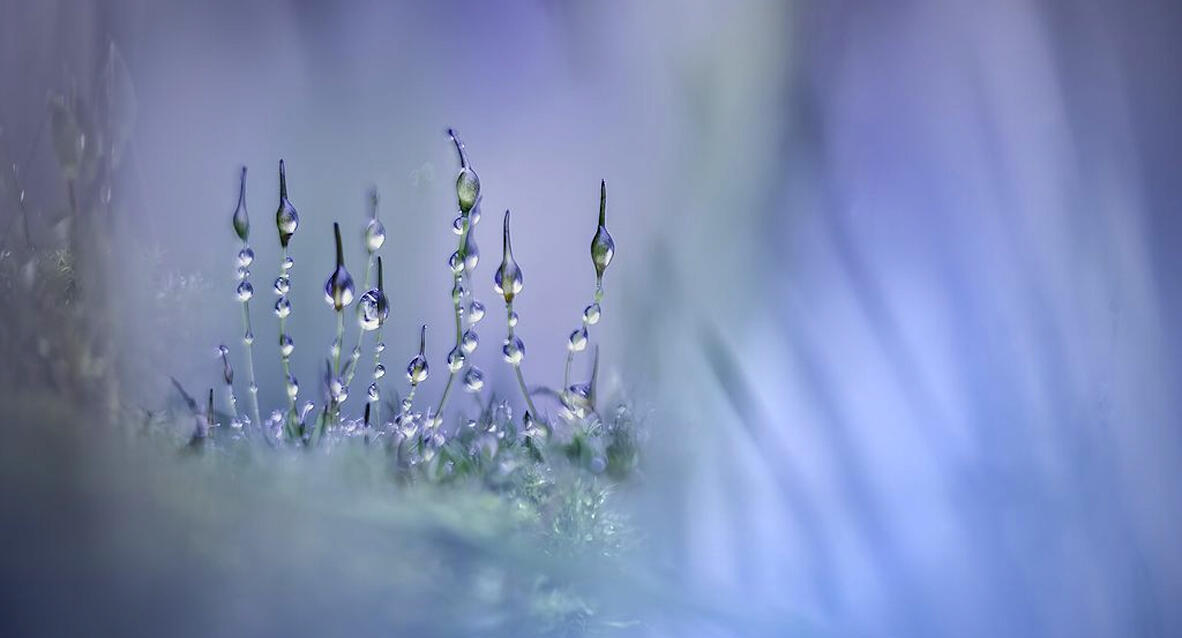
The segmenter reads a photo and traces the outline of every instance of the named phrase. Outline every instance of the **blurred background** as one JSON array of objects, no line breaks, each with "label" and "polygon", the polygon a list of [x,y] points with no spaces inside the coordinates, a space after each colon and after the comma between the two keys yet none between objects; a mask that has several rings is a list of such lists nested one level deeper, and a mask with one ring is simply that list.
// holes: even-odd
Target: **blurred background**
[{"label": "blurred background", "polygon": [[[283,403],[269,288],[281,257],[272,226],[281,157],[301,224],[292,242],[294,373],[312,389],[335,321],[320,292],[332,268],[331,223],[345,228],[346,262],[360,272],[367,189],[377,187],[389,240],[383,250],[393,305],[384,360],[400,376],[425,322],[433,374],[422,392],[437,397],[447,369],[456,159],[445,129],[458,129],[484,186],[477,296],[490,308],[477,357],[493,392],[516,399],[513,379],[498,353],[504,325],[490,279],[500,258],[499,215],[513,209],[514,253],[526,279],[517,307],[529,382],[557,386],[568,336],[595,286],[586,248],[595,229],[598,180],[607,180],[607,220],[617,246],[596,338],[605,392],[633,401],[648,430],[642,481],[624,499],[650,547],[633,581],[591,571],[584,578],[633,602],[641,623],[619,629],[627,635],[1164,636],[1181,632],[1182,434],[1178,417],[1179,221],[1182,8],[1168,2],[964,2],[514,3],[7,1],[0,2],[0,146],[3,393],[10,444],[0,447],[0,625],[10,633],[178,633],[383,632],[393,625],[428,635],[481,635],[478,629],[390,620],[390,607],[444,604],[404,580],[376,588],[361,563],[408,547],[349,518],[272,497],[266,477],[218,477],[196,484],[170,471],[171,457],[112,443],[108,424],[175,403],[168,376],[198,390],[219,383],[216,346],[240,338],[231,225],[239,166],[248,166],[247,203],[253,225],[256,359],[263,408]],[[374,499],[326,478],[315,494],[361,512]],[[218,539],[222,559],[207,557],[209,539]]]}]

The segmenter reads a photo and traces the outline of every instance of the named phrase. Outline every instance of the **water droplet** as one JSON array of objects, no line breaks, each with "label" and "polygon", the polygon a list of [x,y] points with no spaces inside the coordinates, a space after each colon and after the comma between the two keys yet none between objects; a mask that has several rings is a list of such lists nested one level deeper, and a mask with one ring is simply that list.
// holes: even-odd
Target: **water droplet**
[{"label": "water droplet", "polygon": [[383,224],[378,219],[374,218],[367,223],[364,234],[364,241],[366,248],[369,253],[373,253],[380,249],[384,243],[386,236],[386,232]]},{"label": "water droplet", "polygon": [[282,270],[286,271],[292,269],[294,265],[294,260],[289,256],[284,258],[281,264]]},{"label": "water droplet", "polygon": [[408,365],[407,372],[408,380],[413,384],[417,384],[426,380],[429,374],[429,367],[425,359],[420,356],[415,356]]},{"label": "water droplet", "polygon": [[477,333],[470,328],[463,333],[461,341],[461,346],[464,352],[469,354],[475,351],[479,344],[479,339]]},{"label": "water droplet", "polygon": [[286,275],[282,275],[277,277],[274,283],[273,289],[275,294],[280,295],[286,295],[290,289],[290,278]]},{"label": "water droplet", "polygon": [[515,312],[517,311],[513,311],[508,314],[507,321],[508,326],[512,328],[517,326],[519,319],[519,315]]},{"label": "water droplet", "polygon": [[420,340],[420,346],[418,354],[409,362],[407,369],[407,376],[412,385],[416,385],[426,380],[429,374],[429,367],[425,355],[425,331],[426,325],[421,327]]},{"label": "water droplet", "polygon": [[592,303],[585,308],[583,315],[584,322],[588,325],[595,325],[600,320],[601,314],[601,309],[599,303]]},{"label": "water droplet", "polygon": [[386,348],[386,346],[384,342],[380,342],[376,344],[375,348],[376,352],[381,353],[382,351],[383,353]]},{"label": "water droplet", "polygon": [[459,306],[465,293],[465,289],[458,279],[457,279],[451,292],[451,297],[454,305]]},{"label": "water droplet", "polygon": [[380,379],[385,376],[386,370],[383,364],[379,363],[375,365],[373,376],[375,380]]},{"label": "water droplet", "polygon": [[248,332],[244,333],[243,340],[244,344],[249,346],[253,344],[254,338],[253,332]]},{"label": "water droplet", "polygon": [[367,397],[369,402],[377,402],[380,398],[380,392],[377,383],[371,383],[367,390]]},{"label": "water droplet", "polygon": [[342,379],[338,377],[333,379],[329,384],[330,395],[333,401],[338,404],[343,403],[348,397],[348,388],[344,383]]},{"label": "water droplet", "polygon": [[401,408],[404,412],[408,412],[412,407],[412,403],[411,398],[407,397],[403,398],[400,404]]},{"label": "water droplet", "polygon": [[454,373],[459,371],[464,365],[466,357],[464,351],[460,346],[455,346],[449,353],[447,359],[447,365],[450,372]]},{"label": "water droplet", "polygon": [[519,337],[515,336],[506,340],[502,349],[505,360],[511,364],[515,365],[519,365],[524,356],[525,349],[524,344]]},{"label": "water droplet", "polygon": [[248,387],[248,391],[252,394],[257,394],[258,390],[258,388],[257,384],[253,383],[250,383]]},{"label": "water droplet", "polygon": [[287,377],[286,390],[289,397],[294,399],[298,394],[299,389],[299,385],[297,379],[293,376],[290,375]]},{"label": "water droplet", "polygon": [[237,299],[242,303],[251,299],[253,295],[253,287],[249,281],[244,280],[239,283],[236,290]]},{"label": "water droplet", "polygon": [[238,266],[236,269],[236,278],[239,280],[243,280],[248,279],[251,273],[249,269],[244,266]]},{"label": "water droplet", "polygon": [[289,357],[292,353],[294,349],[294,341],[288,334],[284,334],[280,336],[279,345],[281,356],[285,357]]},{"label": "water droplet", "polygon": [[457,216],[453,221],[451,229],[454,234],[458,235],[462,235],[464,231],[464,220],[463,216]]},{"label": "water droplet", "polygon": [[334,338],[330,345],[330,352],[331,356],[336,357],[340,356],[341,346],[341,342],[339,338]]},{"label": "water droplet", "polygon": [[232,220],[234,231],[242,242],[246,242],[249,234],[249,220],[245,200],[246,178],[247,171],[246,167],[242,167],[240,181],[240,189],[238,201]]},{"label": "water droplet", "polygon": [[451,272],[456,275],[460,274],[463,270],[464,266],[463,265],[462,259],[458,251],[455,251],[449,257],[448,262],[448,266]]},{"label": "water droplet", "polygon": [[605,181],[601,181],[601,198],[597,231],[592,240],[590,250],[593,263],[597,273],[597,279],[601,280],[606,269],[614,256],[615,248],[613,240],[605,225],[606,193]]},{"label": "water droplet", "polygon": [[299,222],[298,212],[288,199],[287,194],[285,167],[284,161],[280,160],[280,201],[276,213],[276,221],[282,247],[286,248],[292,236],[296,232]]},{"label": "water droplet", "polygon": [[521,292],[523,285],[523,277],[521,271],[513,257],[510,236],[510,213],[507,209],[504,219],[503,234],[503,262],[494,275],[494,289],[497,293],[502,295],[507,303],[511,303],[514,297]]},{"label": "water droplet", "polygon": [[456,186],[458,203],[461,211],[466,214],[475,206],[480,192],[480,183],[478,175],[469,167],[463,167],[460,171],[457,177]]},{"label": "water droplet", "polygon": [[465,241],[464,260],[464,267],[469,273],[473,272],[478,264],[480,255],[479,249],[475,241],[473,233],[469,233]]},{"label": "water droplet", "polygon": [[383,293],[377,289],[371,289],[361,296],[358,303],[358,321],[362,330],[369,331],[375,330],[383,324],[389,313],[388,303]]},{"label": "water droplet", "polygon": [[287,317],[291,312],[292,307],[289,300],[286,296],[282,296],[276,301],[274,309],[276,315],[281,319]]},{"label": "water droplet", "polygon": [[586,347],[588,339],[588,333],[586,327],[581,327],[571,332],[568,342],[568,349],[575,352],[583,351]]},{"label": "water droplet", "polygon": [[228,355],[229,351],[227,346],[223,344],[218,346],[218,355],[224,357]]},{"label": "water droplet", "polygon": [[484,386],[484,377],[482,372],[476,367],[470,367],[464,375],[464,381],[465,387],[468,392],[477,392]]},{"label": "water droplet", "polygon": [[254,251],[249,247],[244,247],[239,252],[237,258],[239,266],[246,267],[251,265],[254,259]]},{"label": "water droplet", "polygon": [[485,316],[485,309],[482,303],[478,301],[472,301],[468,310],[468,319],[471,324],[476,324]]},{"label": "water droplet", "polygon": [[353,301],[354,293],[354,287],[353,280],[345,266],[339,224],[334,223],[334,234],[336,253],[336,267],[325,283],[325,296],[326,302],[339,312]]}]

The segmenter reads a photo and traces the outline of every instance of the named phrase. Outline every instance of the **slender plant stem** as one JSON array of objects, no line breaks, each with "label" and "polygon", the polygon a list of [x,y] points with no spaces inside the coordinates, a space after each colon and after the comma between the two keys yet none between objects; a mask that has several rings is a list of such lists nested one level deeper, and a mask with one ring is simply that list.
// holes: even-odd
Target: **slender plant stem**
[{"label": "slender plant stem", "polygon": [[[461,284],[465,270],[464,265],[466,258],[467,237],[471,229],[469,214],[461,215],[462,223],[462,231],[458,243],[457,252],[459,256],[461,267],[459,273],[453,273],[453,288]],[[463,301],[463,295],[455,297],[453,301],[455,322],[455,347],[461,347],[463,331],[463,324],[461,308]],[[441,418],[455,378],[459,371],[451,371],[449,366],[449,375],[436,411],[436,417]],[[457,147],[462,154],[462,148],[457,142]]]},{"label": "slender plant stem", "polygon": [[[253,335],[249,309],[249,300],[242,302],[242,312],[247,369],[249,386],[248,391],[251,401],[252,416],[256,427],[262,428],[258,399],[258,388],[256,382],[253,360]],[[248,340],[246,335],[252,335]]]},{"label": "slender plant stem", "polygon": [[[536,418],[541,418],[532,401],[522,374],[519,363],[512,363],[521,392],[531,414]],[[506,304],[508,335],[508,341],[512,342],[515,336],[515,330],[512,324],[512,317],[513,311],[511,302]]]},{"label": "slender plant stem", "polygon": [[[380,351],[378,346],[382,341],[382,327],[380,323],[375,333],[374,364],[375,375],[373,383],[378,384],[379,380],[376,376],[376,371],[379,364],[380,366]],[[372,402],[375,404],[372,410],[373,423],[380,428],[382,423],[380,416],[382,403],[379,391],[379,400]]]},{"label": "slender plant stem", "polygon": [[[290,355],[281,352],[281,361],[284,374],[284,393],[287,397],[288,409],[285,421],[289,438],[296,438],[295,425],[296,414],[295,399],[287,389],[287,385],[291,377],[290,364]],[[288,269],[283,267],[289,255],[287,247],[284,245],[280,271],[280,276],[287,278],[290,291],[290,275]],[[286,317],[279,317],[279,331],[280,339],[287,335],[286,326]]]},{"label": "slender plant stem", "polygon": [[[344,381],[345,386],[349,386],[356,373],[357,365],[360,358],[365,331],[359,329],[356,345],[351,351],[350,357],[352,361],[348,374]],[[371,253],[368,257],[361,294],[370,290],[371,273],[375,259],[375,255]]]}]

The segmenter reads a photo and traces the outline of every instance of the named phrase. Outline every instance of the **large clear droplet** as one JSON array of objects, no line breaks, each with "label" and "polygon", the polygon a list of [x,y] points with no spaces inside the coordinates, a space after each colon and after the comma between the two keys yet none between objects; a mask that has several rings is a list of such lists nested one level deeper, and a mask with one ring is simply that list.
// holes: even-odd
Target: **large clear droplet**
[{"label": "large clear droplet", "polygon": [[299,217],[295,208],[288,199],[287,193],[284,161],[280,160],[280,201],[276,213],[276,223],[280,236],[281,246],[286,248],[292,236],[296,232],[299,222]]},{"label": "large clear droplet", "polygon": [[372,331],[380,327],[388,316],[388,305],[385,301],[385,296],[378,289],[371,289],[361,296],[358,303],[358,319],[361,330]]},{"label": "large clear droplet", "polygon": [[379,219],[373,218],[367,223],[364,234],[364,241],[366,248],[369,253],[373,253],[380,249],[384,243],[386,236],[386,232],[384,226]]},{"label": "large clear droplet", "polygon": [[285,318],[290,315],[292,307],[290,301],[286,296],[282,296],[276,301],[274,309],[275,313],[278,318]]},{"label": "large clear droplet", "polygon": [[339,224],[333,223],[336,258],[336,267],[325,283],[325,294],[326,302],[339,312],[353,301],[354,293],[354,287],[353,280],[344,263],[343,249]]},{"label": "large clear droplet", "polygon": [[249,281],[243,280],[238,285],[236,291],[237,299],[241,302],[245,302],[251,299],[254,293],[253,288]]},{"label": "large clear droplet", "polygon": [[274,283],[273,290],[276,295],[286,295],[290,289],[290,278],[286,275],[282,275],[277,277]]},{"label": "large clear droplet", "polygon": [[463,368],[466,359],[464,351],[461,346],[455,346],[449,353],[447,359],[447,365],[450,372],[454,373]]},{"label": "large clear droplet", "polygon": [[294,265],[294,260],[289,256],[285,257],[281,264],[282,270],[286,271],[291,270]]},{"label": "large clear droplet", "polygon": [[367,397],[369,402],[377,402],[380,398],[380,392],[377,383],[371,383],[367,390]]},{"label": "large clear droplet", "polygon": [[460,253],[457,251],[451,254],[448,260],[448,267],[453,274],[459,274],[464,270],[464,265]]},{"label": "large clear droplet", "polygon": [[353,279],[343,264],[338,266],[326,281],[325,286],[325,301],[336,310],[341,310],[352,302],[354,297],[354,286]]},{"label": "large clear droplet", "polygon": [[473,232],[468,234],[465,243],[465,247],[464,268],[470,273],[474,271],[478,264],[480,255],[479,249],[475,241]]},{"label": "large clear droplet", "polygon": [[344,383],[342,379],[338,377],[333,379],[329,384],[330,395],[334,402],[338,404],[343,403],[348,397],[348,388]]},{"label": "large clear droplet", "polygon": [[246,167],[242,167],[241,172],[239,197],[232,219],[234,231],[241,241],[247,241],[249,234],[249,220],[245,200],[246,178],[247,171]]},{"label": "large clear droplet", "polygon": [[375,380],[380,379],[385,376],[386,370],[385,366],[380,363],[376,364],[374,369],[373,376]]},{"label": "large clear droplet", "polygon": [[451,297],[454,305],[458,306],[460,304],[464,294],[465,294],[465,290],[461,282],[457,279],[451,292]]},{"label": "large clear droplet", "polygon": [[457,216],[453,221],[451,228],[453,233],[457,235],[462,235],[465,229],[464,226],[465,222],[463,216]]},{"label": "large clear droplet", "polygon": [[472,301],[468,309],[468,319],[471,324],[476,324],[485,316],[485,309],[482,303],[478,301]]},{"label": "large clear droplet", "polygon": [[510,234],[510,212],[506,211],[504,219],[503,232],[503,260],[501,265],[494,274],[494,289],[497,293],[502,295],[507,303],[511,303],[514,297],[521,292],[523,285],[523,277],[521,271],[513,257]]},{"label": "large clear droplet", "polygon": [[237,258],[239,267],[247,267],[251,265],[254,259],[254,251],[249,247],[244,247],[239,252]]},{"label": "large clear droplet", "polygon": [[615,248],[613,239],[605,227],[600,226],[592,241],[591,248],[591,255],[598,277],[601,277],[614,256]]},{"label": "large clear droplet", "polygon": [[599,303],[592,303],[585,308],[583,315],[584,322],[588,325],[595,325],[600,320],[601,314],[601,309]]},{"label": "large clear droplet", "polygon": [[475,351],[479,344],[479,339],[477,333],[470,328],[463,333],[461,341],[461,346],[464,352],[469,354]]},{"label": "large clear droplet", "polygon": [[613,258],[615,250],[614,242],[606,227],[605,215],[606,203],[606,187],[605,182],[601,180],[601,195],[597,230],[592,240],[590,248],[592,260],[596,270],[598,280],[602,280],[603,274]]},{"label": "large clear droplet", "polygon": [[524,356],[525,348],[524,344],[519,337],[515,336],[506,340],[502,349],[505,360],[511,364],[516,365],[520,364]]},{"label": "large clear droplet", "polygon": [[466,214],[475,206],[480,192],[480,182],[476,172],[469,167],[463,167],[460,171],[457,177],[456,186],[458,203],[462,212]]},{"label": "large clear droplet", "polygon": [[572,332],[568,341],[568,350],[576,352],[583,351],[586,347],[588,339],[588,333],[586,327],[581,327]]},{"label": "large clear droplet", "polygon": [[468,369],[464,376],[465,389],[469,392],[477,392],[482,389],[484,382],[484,377],[482,372],[477,368],[473,366]]},{"label": "large clear droplet", "polygon": [[285,334],[280,336],[279,343],[280,355],[286,358],[290,356],[294,349],[294,341],[289,335]]},{"label": "large clear droplet", "polygon": [[378,342],[375,347],[375,351],[379,353],[383,352],[386,348],[386,346],[384,342]]},{"label": "large clear droplet", "polygon": [[429,366],[424,356],[420,355],[416,355],[409,363],[407,369],[407,376],[409,381],[413,384],[421,383],[427,379],[429,375]]}]

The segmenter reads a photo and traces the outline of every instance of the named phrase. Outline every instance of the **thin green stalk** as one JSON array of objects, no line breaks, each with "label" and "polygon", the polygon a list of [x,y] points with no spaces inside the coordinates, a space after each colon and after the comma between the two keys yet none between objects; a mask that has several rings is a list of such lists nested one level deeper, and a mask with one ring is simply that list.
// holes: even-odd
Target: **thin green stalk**
[{"label": "thin green stalk", "polygon": [[244,341],[249,385],[248,390],[251,401],[252,416],[256,427],[262,428],[258,399],[258,391],[253,362],[253,334],[249,310],[249,300],[242,302],[242,314],[244,330]]},{"label": "thin green stalk", "polygon": [[[522,374],[519,363],[512,363],[517,380],[524,399],[530,412],[534,417],[540,419],[540,415],[533,403]],[[511,301],[506,304],[507,315],[508,335],[508,341],[512,342],[515,337],[515,332],[511,319],[513,312]]]},{"label": "thin green stalk", "polygon": [[[376,375],[377,368],[380,364],[380,350],[377,344],[382,343],[382,327],[380,323],[375,333],[374,364],[375,373],[373,383],[378,384],[379,380]],[[382,400],[373,401],[374,405],[373,410],[373,421],[379,428],[382,424],[380,415],[381,411],[381,406]]]},{"label": "thin green stalk", "polygon": [[[344,382],[345,386],[349,386],[354,377],[360,357],[364,338],[365,330],[359,330],[357,341],[350,355],[353,364],[349,368],[349,372]],[[362,294],[370,289],[370,282],[371,272],[375,259],[375,255],[371,253],[368,257],[363,286],[360,290]]]},{"label": "thin green stalk", "polygon": [[[461,285],[465,270],[463,266],[466,258],[465,254],[468,234],[471,229],[469,214],[462,214],[462,232],[460,236],[456,253],[459,257],[460,269],[458,273],[453,273],[453,287]],[[461,307],[463,302],[462,295],[458,296],[453,295],[453,306],[455,321],[455,347],[461,347],[463,328]],[[455,378],[459,371],[451,371],[449,366],[449,375],[436,411],[437,418],[441,418]]]},{"label": "thin green stalk", "polygon": [[[284,393],[287,397],[288,407],[285,422],[288,438],[296,438],[295,426],[296,410],[296,404],[295,397],[288,391],[287,386],[291,378],[290,355],[284,354],[281,349],[281,360],[284,377]],[[290,290],[290,276],[287,269],[283,266],[289,256],[287,247],[284,245],[280,271],[280,277],[288,277],[288,285]],[[279,317],[279,331],[280,339],[287,335],[286,326],[286,317]]]}]

